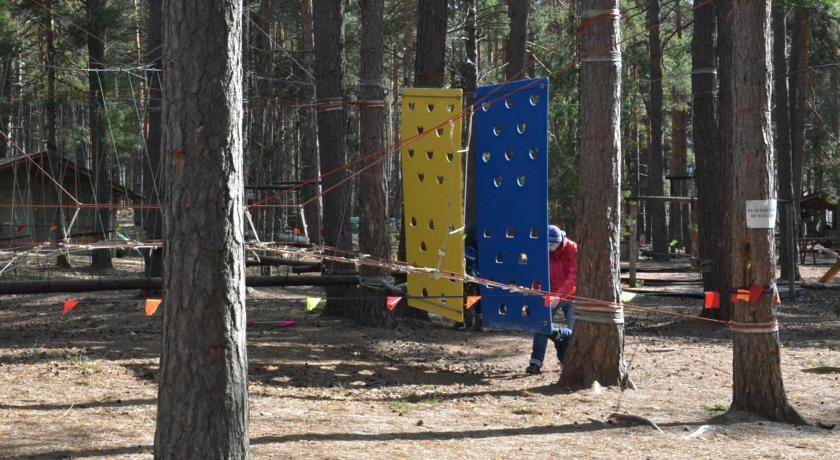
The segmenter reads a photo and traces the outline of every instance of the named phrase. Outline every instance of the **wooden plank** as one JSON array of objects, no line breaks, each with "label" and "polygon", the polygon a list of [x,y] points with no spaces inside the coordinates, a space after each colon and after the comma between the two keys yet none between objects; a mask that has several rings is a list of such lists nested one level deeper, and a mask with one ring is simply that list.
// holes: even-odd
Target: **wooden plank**
[{"label": "wooden plank", "polygon": [[820,278],[819,283],[828,283],[832,281],[834,277],[836,277],[839,272],[840,274],[840,257],[839,255],[837,262]]}]

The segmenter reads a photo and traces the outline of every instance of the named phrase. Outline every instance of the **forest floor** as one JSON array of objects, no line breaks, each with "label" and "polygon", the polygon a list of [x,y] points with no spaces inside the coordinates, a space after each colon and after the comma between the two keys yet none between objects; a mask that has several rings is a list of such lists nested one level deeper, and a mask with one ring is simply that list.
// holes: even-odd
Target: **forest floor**
[{"label": "forest floor", "polygon": [[[457,331],[446,321],[402,322],[388,330],[356,327],[349,322],[305,314],[304,301],[281,299],[318,294],[318,289],[249,289],[248,318],[255,323],[248,329],[252,456],[259,458],[501,458],[569,457],[573,458],[646,457],[769,457],[836,458],[840,428],[795,427],[739,416],[718,424],[714,420],[727,410],[731,396],[731,333],[713,324],[658,315],[628,313],[625,355],[637,390],[594,389],[568,393],[557,387],[560,369],[551,349],[541,376],[525,375],[532,340],[525,333]],[[79,457],[150,457],[154,438],[161,316],[145,317],[142,298],[134,291],[4,297],[0,311],[0,457],[74,458]],[[790,402],[809,419],[829,426],[840,423],[840,333],[840,292],[833,290],[803,290],[795,302],[784,300],[780,309],[783,374]],[[697,314],[702,300],[639,295],[636,304]],[[608,420],[614,412],[646,417],[663,430]],[[826,260],[802,268],[807,281],[818,278],[831,263]],[[138,259],[117,259],[117,271],[137,271]],[[62,303],[70,297],[81,303],[67,316],[61,316]],[[274,327],[280,320],[295,320],[295,328]],[[79,268],[77,276],[91,276]]]}]

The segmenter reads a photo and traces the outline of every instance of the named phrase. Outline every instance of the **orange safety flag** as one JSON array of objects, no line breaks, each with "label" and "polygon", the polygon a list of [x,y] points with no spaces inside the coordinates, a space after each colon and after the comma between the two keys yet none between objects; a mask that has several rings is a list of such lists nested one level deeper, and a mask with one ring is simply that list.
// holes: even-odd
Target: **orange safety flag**
[{"label": "orange safety flag", "polygon": [[736,303],[741,302],[746,303],[750,303],[751,294],[750,290],[738,289],[732,294],[731,298],[731,302]]},{"label": "orange safety flag", "polygon": [[764,293],[764,286],[752,286],[750,289],[750,298],[749,303],[758,303]]},{"label": "orange safety flag", "polygon": [[779,291],[777,287],[775,290],[774,288],[774,299],[775,303],[780,305],[781,304]]},{"label": "orange safety flag", "polygon": [[55,232],[58,228],[58,226],[57,225],[53,225],[49,228],[49,232]]},{"label": "orange safety flag", "polygon": [[705,292],[705,300],[704,309],[720,309],[720,293],[716,292]]},{"label": "orange safety flag", "polygon": [[75,307],[79,304],[79,302],[75,300],[66,300],[64,303],[63,313],[61,314],[65,315]]},{"label": "orange safety flag", "polygon": [[481,296],[467,296],[466,299],[466,303],[465,308],[467,309],[471,309],[474,305],[474,304],[480,300]]},{"label": "orange safety flag", "polygon": [[162,301],[161,299],[147,299],[145,305],[145,311],[147,316],[152,316],[156,312],[160,305]]},{"label": "orange safety flag", "polygon": [[398,296],[394,297],[389,296],[386,300],[386,307],[388,311],[393,311],[399,303],[401,300],[403,298]]}]

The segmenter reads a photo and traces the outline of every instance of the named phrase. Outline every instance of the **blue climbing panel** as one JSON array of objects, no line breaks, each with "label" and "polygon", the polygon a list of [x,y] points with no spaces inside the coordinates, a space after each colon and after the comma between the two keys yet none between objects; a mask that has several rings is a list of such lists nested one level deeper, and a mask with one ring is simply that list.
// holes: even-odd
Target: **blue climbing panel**
[{"label": "blue climbing panel", "polygon": [[[477,213],[476,228],[479,276],[495,281],[548,291],[549,282],[548,252],[546,231],[547,225],[548,79],[535,79],[477,88],[476,92],[477,106],[473,119],[475,140]],[[549,334],[552,326],[551,313],[543,297],[513,293],[507,290],[481,286],[481,312],[483,324],[488,327]]]}]

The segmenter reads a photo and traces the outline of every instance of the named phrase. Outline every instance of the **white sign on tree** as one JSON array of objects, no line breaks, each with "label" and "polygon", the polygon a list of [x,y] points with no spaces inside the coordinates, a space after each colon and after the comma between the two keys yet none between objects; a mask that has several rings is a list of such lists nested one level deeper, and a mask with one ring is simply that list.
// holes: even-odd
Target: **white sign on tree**
[{"label": "white sign on tree", "polygon": [[746,207],[747,228],[774,228],[777,214],[777,200],[771,199],[769,200],[746,200]]}]

